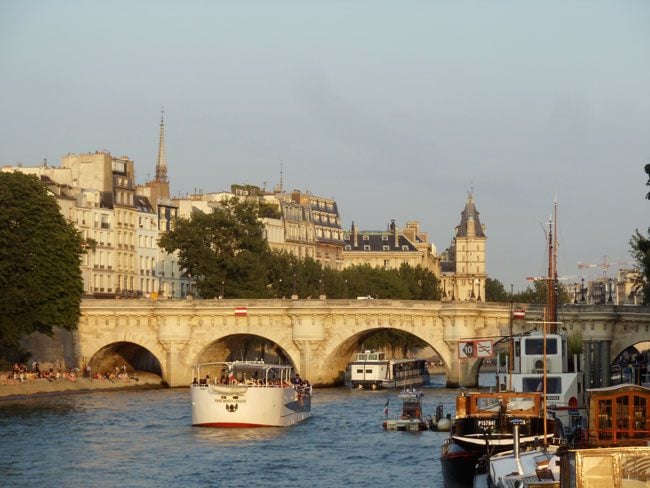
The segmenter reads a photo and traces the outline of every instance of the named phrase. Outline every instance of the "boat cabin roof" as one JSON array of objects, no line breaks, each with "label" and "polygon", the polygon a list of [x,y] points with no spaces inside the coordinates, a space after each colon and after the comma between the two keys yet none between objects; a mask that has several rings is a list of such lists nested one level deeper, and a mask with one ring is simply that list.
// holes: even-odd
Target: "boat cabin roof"
[{"label": "boat cabin roof", "polygon": [[229,371],[238,370],[258,370],[271,371],[269,370],[282,371],[291,370],[293,366],[287,365],[266,363],[263,361],[221,361],[219,362],[213,362],[197,364],[196,367],[197,370],[209,368],[217,366],[225,366]]}]

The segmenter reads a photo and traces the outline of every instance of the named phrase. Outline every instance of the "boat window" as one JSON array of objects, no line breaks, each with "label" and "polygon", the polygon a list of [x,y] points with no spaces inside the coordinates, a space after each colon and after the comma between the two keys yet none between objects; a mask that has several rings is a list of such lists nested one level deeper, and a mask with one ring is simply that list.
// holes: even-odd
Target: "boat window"
[{"label": "boat window", "polygon": [[377,360],[377,354],[369,354],[368,356],[368,360]]},{"label": "boat window", "polygon": [[363,353],[359,353],[357,359],[361,361],[363,361],[367,360],[367,354]]},{"label": "boat window", "polygon": [[629,396],[625,395],[616,398],[616,427],[617,431],[616,436],[618,438],[629,438]]},{"label": "boat window", "polygon": [[366,373],[372,373],[372,369],[366,369]]},{"label": "boat window", "polygon": [[363,369],[358,369],[355,371],[359,374],[362,374],[363,373]]},{"label": "boat window", "polygon": [[[543,392],[543,376],[536,376],[534,377],[524,377],[522,382],[523,392]],[[546,394],[560,394],[562,391],[561,377],[553,377],[551,376],[546,378]]]},{"label": "boat window", "polygon": [[639,431],[646,431],[647,406],[647,398],[635,395],[634,396],[634,430]]},{"label": "boat window", "polygon": [[[525,354],[530,355],[540,355],[544,354],[544,340],[540,338],[525,338]],[[557,343],[557,338],[546,338],[546,354],[558,354]]]},{"label": "boat window", "polygon": [[611,429],[612,429],[612,399],[603,399],[598,401],[598,416],[596,420],[599,432],[598,435],[599,439],[603,440],[606,439],[611,439],[612,435]]}]

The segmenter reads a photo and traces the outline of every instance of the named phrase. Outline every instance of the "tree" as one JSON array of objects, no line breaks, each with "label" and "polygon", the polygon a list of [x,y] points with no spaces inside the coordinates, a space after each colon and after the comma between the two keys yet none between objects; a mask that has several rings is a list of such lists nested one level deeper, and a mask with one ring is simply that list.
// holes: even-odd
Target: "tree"
[{"label": "tree", "polygon": [[510,302],[512,298],[510,294],[506,292],[504,285],[497,279],[493,279],[488,277],[485,281],[485,302]]},{"label": "tree", "polygon": [[221,295],[222,283],[227,283],[228,295],[239,297],[262,297],[267,296],[269,249],[264,234],[263,224],[258,220],[259,210],[257,203],[234,198],[223,201],[221,207],[214,208],[212,213],[207,214],[199,211],[193,212],[190,218],[179,218],[175,220],[173,229],[163,234],[159,241],[160,246],[170,253],[179,250],[179,263],[186,273],[194,277],[199,296],[210,298]]},{"label": "tree", "polygon": [[[642,234],[637,229],[630,240],[631,252],[636,261],[641,274],[639,281],[636,285],[638,290],[641,290],[643,295],[643,305],[650,305],[650,239]],[[645,165],[645,171],[648,176],[648,181],[645,186],[650,186],[650,164]],[[645,198],[650,200],[650,191]],[[647,232],[650,236],[650,227]]]},{"label": "tree", "polygon": [[5,357],[16,349],[21,339],[36,331],[51,335],[55,327],[70,329],[76,328],[80,315],[80,306],[83,289],[80,260],[83,251],[81,237],[72,224],[65,221],[60,212],[58,204],[36,177],[15,173],[0,173],[0,351]]}]

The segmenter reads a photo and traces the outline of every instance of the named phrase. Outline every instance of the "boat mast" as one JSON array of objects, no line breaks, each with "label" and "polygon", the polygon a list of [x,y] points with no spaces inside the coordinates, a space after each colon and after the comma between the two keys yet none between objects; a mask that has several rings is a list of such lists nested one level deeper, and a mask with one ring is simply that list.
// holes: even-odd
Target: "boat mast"
[{"label": "boat mast", "polygon": [[554,211],[552,220],[549,223],[548,249],[549,261],[548,266],[547,289],[547,312],[546,321],[550,323],[550,333],[557,333],[557,246],[557,211],[558,203],[556,198],[554,205]]}]

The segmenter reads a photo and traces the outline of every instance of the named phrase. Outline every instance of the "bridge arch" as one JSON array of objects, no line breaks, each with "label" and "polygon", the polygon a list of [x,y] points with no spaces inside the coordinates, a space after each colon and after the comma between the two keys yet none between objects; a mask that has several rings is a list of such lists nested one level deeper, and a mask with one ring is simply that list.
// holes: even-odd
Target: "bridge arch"
[{"label": "bridge arch", "polygon": [[127,372],[144,371],[163,377],[163,368],[160,360],[150,351],[147,348],[133,342],[120,341],[108,344],[98,349],[87,358],[86,364],[90,366],[92,373],[110,373],[116,368],[126,367]]},{"label": "bridge arch", "polygon": [[345,329],[342,334],[337,335],[336,340],[329,340],[327,349],[321,353],[321,369],[322,377],[317,379],[317,383],[321,382],[326,383],[333,382],[339,384],[343,382],[345,371],[350,360],[366,339],[384,330],[404,332],[421,340],[435,351],[443,361],[443,365],[448,369],[450,364],[449,348],[444,341],[442,327],[419,327],[414,325],[412,321],[408,320],[391,319],[387,317],[374,319],[372,324],[360,323]]},{"label": "bridge arch", "polygon": [[297,362],[290,355],[281,345],[268,338],[255,333],[237,333],[215,338],[204,347],[194,359],[193,364],[208,362],[223,361],[250,360],[263,360],[266,362],[275,363],[290,364],[296,369]]}]

